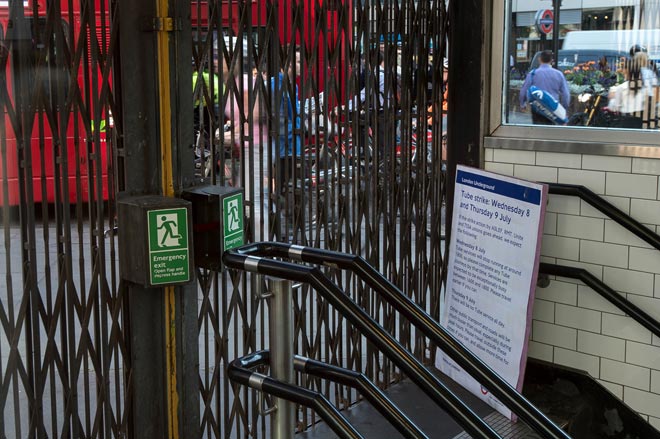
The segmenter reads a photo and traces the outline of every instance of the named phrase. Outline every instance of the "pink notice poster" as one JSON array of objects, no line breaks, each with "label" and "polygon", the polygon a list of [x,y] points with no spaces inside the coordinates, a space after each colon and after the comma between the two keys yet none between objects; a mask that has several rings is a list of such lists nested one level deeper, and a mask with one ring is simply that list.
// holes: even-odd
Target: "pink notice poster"
[{"label": "pink notice poster", "polygon": [[[446,289],[442,297],[440,323],[464,345],[511,385],[520,391],[523,382],[540,250],[540,244],[548,190],[548,186],[459,165],[457,169]],[[515,421],[515,415],[482,386],[439,349],[436,358],[436,367],[509,418]]]}]

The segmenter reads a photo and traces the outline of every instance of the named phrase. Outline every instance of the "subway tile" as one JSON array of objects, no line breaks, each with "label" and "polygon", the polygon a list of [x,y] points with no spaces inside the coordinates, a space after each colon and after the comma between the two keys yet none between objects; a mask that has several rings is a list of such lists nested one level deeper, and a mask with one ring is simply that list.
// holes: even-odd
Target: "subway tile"
[{"label": "subway tile", "polygon": [[660,298],[660,274],[656,274],[655,277],[655,291],[654,296],[658,298]]},{"label": "subway tile", "polygon": [[533,340],[539,342],[574,350],[576,349],[577,341],[577,330],[539,321],[533,321]]},{"label": "subway tile", "polygon": [[610,267],[605,267],[603,281],[607,285],[615,290],[623,292],[630,293],[652,297],[654,286],[654,275],[650,273]]},{"label": "subway tile", "polygon": [[632,172],[637,174],[641,174],[660,175],[660,159],[640,158],[633,158],[632,165]]},{"label": "subway tile", "polygon": [[651,370],[651,390],[653,393],[660,394],[660,370]]},{"label": "subway tile", "polygon": [[499,174],[513,176],[514,166],[513,164],[502,163],[490,162],[485,162],[485,170],[487,171],[494,172]]},{"label": "subway tile", "polygon": [[660,431],[660,417],[655,417],[649,416],[648,419],[648,423],[652,426],[657,430]]},{"label": "subway tile", "polygon": [[551,194],[548,198],[549,201],[545,211],[549,212],[562,213],[566,214],[579,215],[580,213],[580,199],[577,197]]},{"label": "subway tile", "polygon": [[578,239],[561,237],[553,235],[544,235],[542,238],[541,255],[578,261],[579,253],[579,248],[580,242]]},{"label": "subway tile", "polygon": [[492,148],[485,148],[484,151],[484,160],[487,162],[491,162],[493,161],[494,151]]},{"label": "subway tile", "polygon": [[660,251],[653,249],[630,247],[630,256],[629,269],[660,274]]},{"label": "subway tile", "polygon": [[660,347],[630,341],[626,341],[626,350],[625,361],[628,363],[657,370],[660,371]]},{"label": "subway tile", "polygon": [[541,255],[539,259],[539,262],[554,264],[556,263],[556,258],[548,257]]},{"label": "subway tile", "polygon": [[625,361],[626,345],[626,341],[621,339],[601,335],[585,331],[578,331],[577,350],[584,353],[620,361]]},{"label": "subway tile", "polygon": [[650,391],[650,369],[634,365],[608,359],[602,357],[600,364],[600,378],[604,380],[643,390]]},{"label": "subway tile", "polygon": [[551,280],[549,286],[545,288],[537,288],[535,294],[535,298],[538,299],[560,303],[571,305],[577,305],[577,285],[555,280]]},{"label": "subway tile", "polygon": [[660,201],[636,199],[631,199],[631,211],[630,216],[642,223],[646,224],[659,225],[660,223]]},{"label": "subway tile", "polygon": [[558,180],[558,172],[557,168],[525,165],[516,164],[514,167],[514,177],[536,182],[543,182],[556,183]]},{"label": "subway tile", "polygon": [[580,216],[559,214],[557,217],[557,235],[567,237],[578,238],[596,241],[603,241],[604,233],[604,219],[591,218]]},{"label": "subway tile", "polygon": [[585,371],[594,378],[599,378],[599,365],[600,361],[599,357],[561,348],[555,346],[554,355],[554,361],[555,363]]},{"label": "subway tile", "polygon": [[536,164],[542,166],[551,166],[559,168],[572,168],[579,169],[582,165],[582,155],[578,154],[557,153],[549,152],[537,152],[536,157]]},{"label": "subway tile", "polygon": [[553,360],[553,347],[550,345],[536,342],[530,340],[528,344],[528,349],[527,353],[529,357],[545,361],[552,362]]},{"label": "subway tile", "polygon": [[600,333],[601,329],[601,312],[561,304],[557,304],[555,310],[555,323],[560,325],[592,332]]},{"label": "subway tile", "polygon": [[[581,185],[586,187],[598,194],[606,194],[605,189],[605,172],[567,169],[559,169],[559,183]],[[614,193],[610,195],[618,195]]]},{"label": "subway tile", "polygon": [[534,301],[533,312],[533,319],[547,322],[554,323],[555,306],[554,302],[543,300],[537,299]]},{"label": "subway tile", "polygon": [[616,397],[621,400],[623,400],[623,385],[607,382],[609,381],[598,380],[599,384],[600,384]]},{"label": "subway tile", "polygon": [[660,321],[660,298],[655,298],[643,296],[632,294],[627,294],[628,300],[650,315],[653,318]]},{"label": "subway tile", "polygon": [[612,220],[605,220],[605,242],[647,248],[653,248],[640,238],[639,238],[631,232]]},{"label": "subway tile", "polygon": [[625,196],[633,198],[656,199],[657,195],[658,179],[656,176],[633,174],[616,173],[608,172],[606,180],[606,189],[605,193],[608,195],[621,196]]},{"label": "subway tile", "polygon": [[621,245],[582,240],[580,243],[580,260],[588,263],[592,263],[607,266],[611,266],[623,268],[628,266],[628,247]]},{"label": "subway tile", "polygon": [[649,331],[633,319],[627,316],[623,316],[605,313],[602,314],[602,334],[638,342],[650,344],[652,339]]},{"label": "subway tile", "polygon": [[[618,209],[627,214],[631,213],[630,212],[630,197],[601,196],[602,198],[614,207]],[[608,214],[603,213],[594,207],[586,201],[580,199],[580,215],[585,216],[597,218],[610,218]]]},{"label": "subway tile", "polygon": [[493,161],[503,163],[526,164],[533,165],[535,162],[535,157],[536,153],[533,151],[516,150],[502,149],[493,149]]},{"label": "subway tile", "polygon": [[543,233],[546,234],[557,235],[557,218],[558,214],[550,212],[546,212],[544,219]]},{"label": "subway tile", "polygon": [[630,406],[634,410],[647,415],[656,417],[660,417],[660,395],[655,394],[626,386],[624,389],[624,402]]},{"label": "subway tile", "polygon": [[582,169],[599,170],[615,172],[630,173],[632,169],[632,159],[628,157],[602,156],[584,155],[582,159]]},{"label": "subway tile", "polygon": [[588,286],[580,285],[578,288],[578,305],[579,307],[612,314],[625,315],[625,313],[605,298]]}]

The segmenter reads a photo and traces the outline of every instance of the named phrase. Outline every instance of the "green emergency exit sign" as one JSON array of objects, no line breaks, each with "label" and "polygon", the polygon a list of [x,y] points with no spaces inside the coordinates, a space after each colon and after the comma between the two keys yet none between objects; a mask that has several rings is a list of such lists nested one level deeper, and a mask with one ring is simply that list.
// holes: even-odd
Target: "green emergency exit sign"
[{"label": "green emergency exit sign", "polygon": [[190,262],[187,208],[174,208],[170,209],[154,210],[147,211],[149,254],[150,285],[156,285],[186,282],[190,280],[190,274],[189,270]]},{"label": "green emergency exit sign", "polygon": [[226,251],[243,245],[244,241],[243,212],[243,194],[240,192],[233,195],[223,198],[223,249]]}]

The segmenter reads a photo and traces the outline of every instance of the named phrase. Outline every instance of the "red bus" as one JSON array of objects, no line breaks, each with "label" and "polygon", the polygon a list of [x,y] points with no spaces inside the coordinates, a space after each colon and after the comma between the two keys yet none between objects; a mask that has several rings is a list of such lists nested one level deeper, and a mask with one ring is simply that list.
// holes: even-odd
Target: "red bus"
[{"label": "red bus", "polygon": [[[210,145],[211,141],[198,142],[202,133],[216,130],[223,123],[222,116],[233,119],[230,126],[240,126],[236,121],[248,119],[248,114],[240,114],[242,110],[236,105],[238,94],[242,93],[243,107],[249,107],[252,96],[246,96],[255,90],[249,85],[250,78],[260,74],[274,75],[271,56],[291,55],[293,45],[301,49],[300,63],[297,67],[296,78],[301,111],[306,110],[301,119],[302,124],[309,129],[302,139],[305,148],[313,149],[319,143],[316,126],[324,123],[322,112],[344,101],[346,68],[345,64],[346,48],[350,35],[339,21],[343,19],[351,22],[350,0],[284,0],[277,2],[270,0],[191,0],[191,19],[193,43],[194,75],[194,103],[203,102],[202,107],[196,107],[196,145]],[[224,151],[224,184],[234,184],[239,172],[234,172],[234,165],[245,157],[242,149],[248,142],[241,144],[241,133],[233,132],[234,146],[230,152],[216,138],[214,159],[204,165],[196,164],[197,168],[206,170],[200,175],[209,176],[212,168],[220,172],[222,165],[219,151]],[[217,60],[227,56],[226,49],[231,60],[235,76],[240,63],[240,72],[246,80],[229,88],[227,102],[218,102],[218,92],[206,93],[213,84],[214,91],[219,89],[218,81],[212,84],[208,76],[204,77],[206,90],[199,74],[212,69],[219,78],[224,68]],[[264,120],[260,119],[257,127],[249,127],[256,144],[262,144],[265,139]],[[210,111],[210,99],[216,99],[216,113]],[[196,157],[201,157],[201,150],[197,149]],[[218,104],[226,106],[220,110]]]},{"label": "red bus", "polygon": [[[50,10],[48,0],[0,1],[0,107],[3,114],[0,118],[0,205],[16,205],[30,194],[33,202],[68,201],[72,203],[108,197],[108,180],[111,149],[105,127],[113,124],[109,105],[112,79],[107,57],[110,46],[110,12],[107,0],[84,2],[78,0],[58,2],[61,10]],[[313,0],[285,0],[278,3],[279,39],[282,44],[295,43],[315,51],[315,66],[312,72],[317,91],[322,91],[326,79],[331,77],[343,87],[342,72],[324,67],[327,54],[339,49],[342,60],[346,36],[338,34],[341,0],[329,0],[336,6],[324,8],[325,34],[317,32],[317,2]],[[191,0],[191,15],[194,37],[197,30],[208,30],[211,19],[229,36],[245,35],[265,39],[269,0],[240,1],[236,0],[220,1],[218,10],[213,13],[207,0]],[[293,5],[303,6],[303,30],[294,37],[292,33]],[[240,29],[241,7],[251,9],[251,28]],[[81,3],[88,9],[82,10]]]},{"label": "red bus", "polygon": [[[299,46],[305,46],[307,50],[314,53],[314,67],[310,72],[319,91],[323,91],[326,80],[332,77],[334,82],[340,85],[341,92],[344,93],[343,71],[326,66],[327,56],[339,50],[340,66],[345,60],[345,53],[344,49],[349,37],[341,33],[340,21],[343,10],[347,11],[346,20],[351,24],[352,16],[351,4],[349,0],[284,0],[277,2],[270,0],[223,0],[218,2],[219,8],[214,11],[208,0],[191,0],[191,14],[193,39],[199,41],[204,40],[209,29],[220,29],[224,33],[225,41],[235,47],[228,47],[229,51],[240,47],[247,51],[247,43],[230,37],[246,39],[250,36],[258,46],[271,36],[266,27],[269,9],[277,5],[277,16],[279,32],[279,44],[286,45],[292,43]],[[294,22],[294,8],[302,6],[302,28],[298,33]],[[250,18],[249,28],[241,17],[246,13]],[[325,14],[320,29],[318,21],[321,11]]]},{"label": "red bus", "polygon": [[0,120],[0,206],[19,204],[22,190],[27,197],[29,189],[34,202],[53,202],[57,200],[75,202],[108,197],[108,151],[105,126],[112,123],[111,114],[99,101],[110,92],[110,68],[106,63],[107,49],[110,44],[110,23],[107,3],[100,0],[89,3],[84,17],[81,13],[79,1],[61,3],[61,10],[53,11],[47,7],[48,0],[0,1],[0,104],[3,114]]}]

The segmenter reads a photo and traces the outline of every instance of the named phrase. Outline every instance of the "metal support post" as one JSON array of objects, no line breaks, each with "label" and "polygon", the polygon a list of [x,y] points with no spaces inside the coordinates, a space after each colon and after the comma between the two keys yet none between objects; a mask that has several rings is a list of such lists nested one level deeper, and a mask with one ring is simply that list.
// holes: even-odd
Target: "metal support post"
[{"label": "metal support post", "polygon": [[[559,43],[560,25],[560,12],[562,0],[553,0],[553,21],[554,19],[553,27],[552,50],[554,55],[555,63],[558,58]],[[557,68],[556,64],[554,68]]]},{"label": "metal support post", "polygon": [[[119,100],[122,104],[122,149],[117,159],[121,176],[119,196],[152,195],[175,196],[194,182],[194,167],[190,147],[192,136],[192,92],[190,87],[192,46],[191,21],[182,19],[190,16],[190,2],[183,0],[151,0],[147,1],[117,1],[117,13],[121,28],[119,35],[120,55],[113,73],[114,81],[121,81]],[[200,409],[197,310],[197,288],[195,284],[150,288],[131,282],[126,282],[125,300],[128,312],[127,328],[130,335],[130,378],[127,400],[131,407],[127,436],[143,439],[171,439],[200,437]],[[135,233],[131,224],[119,224],[119,234]],[[182,21],[182,26],[156,26],[152,23],[168,23]]]},{"label": "metal support post", "polygon": [[[460,164],[480,168],[485,118],[481,116],[489,113],[485,107],[487,100],[482,98],[483,87],[474,84],[484,84],[485,72],[483,32],[484,26],[484,12],[489,2],[478,2],[452,1],[448,9],[450,25],[448,96],[447,128],[448,138],[447,149],[446,202],[446,229],[451,231],[456,171],[456,166]],[[445,241],[448,250],[449,240]],[[471,29],[470,33],[464,30]]]},{"label": "metal support post", "polygon": [[[287,383],[294,384],[293,321],[293,310],[292,281],[272,278],[269,281],[272,294],[269,300],[269,324],[271,367],[271,376],[277,380]],[[295,407],[293,403],[279,398],[275,398],[276,409],[273,415],[272,432],[272,439],[285,439],[293,437],[295,433]]]}]

